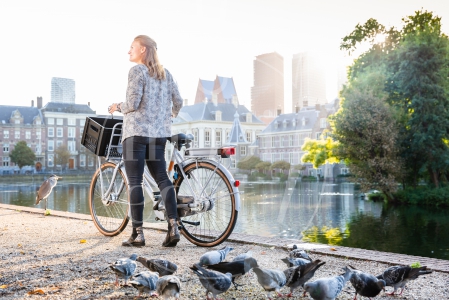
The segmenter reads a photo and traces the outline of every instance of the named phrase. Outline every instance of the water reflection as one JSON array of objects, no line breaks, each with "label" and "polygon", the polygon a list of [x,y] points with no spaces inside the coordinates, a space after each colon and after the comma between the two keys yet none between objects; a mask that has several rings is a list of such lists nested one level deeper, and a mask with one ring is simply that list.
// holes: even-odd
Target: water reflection
[{"label": "water reflection", "polygon": [[[328,244],[409,254],[436,258],[449,259],[449,236],[445,233],[449,231],[449,211],[415,207],[388,207],[383,204],[366,201],[354,196],[354,185],[347,183],[334,184],[330,183],[304,182],[287,181],[286,183],[262,182],[256,183],[246,182],[241,184],[241,208],[235,232],[265,236],[291,238]],[[48,200],[48,209],[89,214],[87,197],[89,192],[89,179],[80,179],[76,181],[60,180]],[[0,184],[0,203],[34,207],[36,192],[42,182],[22,184]],[[145,210],[145,222],[155,222],[155,217],[151,210],[152,205],[147,204]],[[44,208],[43,204],[37,206]]]}]

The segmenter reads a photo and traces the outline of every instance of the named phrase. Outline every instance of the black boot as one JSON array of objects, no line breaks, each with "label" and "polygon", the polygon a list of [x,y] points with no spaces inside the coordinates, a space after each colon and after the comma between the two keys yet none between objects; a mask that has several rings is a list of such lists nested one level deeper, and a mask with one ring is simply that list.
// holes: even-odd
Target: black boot
[{"label": "black boot", "polygon": [[136,246],[140,247],[141,246],[145,246],[145,240],[142,227],[136,227],[138,228],[133,228],[133,233],[129,238],[129,239],[122,242],[122,246]]},{"label": "black boot", "polygon": [[169,219],[168,222],[168,230],[167,235],[164,242],[163,242],[162,246],[167,247],[175,247],[180,240],[180,234],[178,229],[178,225],[176,219]]}]

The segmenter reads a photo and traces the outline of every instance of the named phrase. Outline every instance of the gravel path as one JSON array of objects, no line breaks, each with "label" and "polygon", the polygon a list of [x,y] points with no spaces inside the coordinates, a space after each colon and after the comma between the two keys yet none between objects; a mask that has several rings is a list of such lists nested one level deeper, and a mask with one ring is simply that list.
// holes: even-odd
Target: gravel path
[{"label": "gravel path", "polygon": [[[205,292],[196,275],[192,273],[188,267],[197,261],[204,252],[229,245],[235,248],[228,254],[228,260],[241,253],[250,249],[261,267],[284,269],[285,265],[279,260],[288,254],[284,249],[234,243],[227,243],[215,248],[201,248],[191,244],[183,238],[176,248],[165,248],[161,246],[166,232],[154,230],[144,230],[147,246],[140,248],[121,247],[121,241],[129,236],[130,228],[119,236],[110,238],[102,236],[91,221],[72,219],[5,209],[0,208],[0,299],[133,299],[138,295],[137,290],[130,286],[114,287],[115,276],[109,268],[110,263],[121,257],[128,257],[133,253],[150,258],[161,258],[170,260],[178,265],[177,275],[182,281],[181,299],[205,299]],[[408,283],[402,296],[390,297],[382,293],[375,299],[449,299],[449,273],[435,272]],[[339,275],[342,267],[349,264],[361,270],[377,275],[390,265],[380,263],[342,258],[329,255],[319,255],[311,251],[310,256],[314,259],[321,259],[327,263],[315,273],[315,278]],[[266,299],[266,294],[257,282],[255,275],[245,277],[237,282],[244,284],[237,292],[233,287],[227,292],[219,296],[224,299]],[[349,281],[337,299],[354,299],[354,290]],[[303,298],[301,288],[294,293],[294,299],[313,299],[308,296]],[[146,270],[139,262],[137,271]],[[280,292],[287,293],[289,289],[284,287]],[[391,292],[393,288],[387,287],[387,291]]]}]

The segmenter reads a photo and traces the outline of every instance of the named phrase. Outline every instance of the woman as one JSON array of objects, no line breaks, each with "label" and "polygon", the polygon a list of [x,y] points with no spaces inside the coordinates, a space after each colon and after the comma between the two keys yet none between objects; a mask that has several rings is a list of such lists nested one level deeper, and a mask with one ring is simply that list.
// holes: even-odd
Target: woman
[{"label": "woman", "polygon": [[142,227],[143,221],[144,197],[142,187],[145,162],[151,174],[156,181],[160,190],[162,198],[165,203],[168,225],[168,232],[165,240],[162,245],[166,247],[174,247],[180,239],[177,223],[177,203],[173,185],[167,175],[164,155],[167,138],[171,136],[171,116],[176,117],[182,106],[182,99],[171,74],[159,64],[156,42],[149,37],[144,35],[139,35],[134,40],[128,53],[130,61],[138,64],[130,69],[128,77],[128,84],[125,102],[111,104],[109,114],[118,111],[124,114],[123,122],[122,139],[124,164],[129,181],[131,211],[133,232],[130,238],[121,244],[125,246],[145,246],[145,240]]}]

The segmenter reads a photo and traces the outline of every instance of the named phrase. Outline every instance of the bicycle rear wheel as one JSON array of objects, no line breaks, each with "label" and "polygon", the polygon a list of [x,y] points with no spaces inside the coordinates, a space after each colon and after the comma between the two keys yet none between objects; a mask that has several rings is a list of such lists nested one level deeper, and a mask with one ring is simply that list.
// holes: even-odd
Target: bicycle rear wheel
[{"label": "bicycle rear wheel", "polygon": [[179,218],[182,225],[182,234],[191,242],[199,246],[212,247],[220,244],[226,240],[232,232],[237,221],[238,211],[236,210],[235,199],[231,183],[225,175],[214,165],[208,162],[196,162],[183,167],[187,178],[180,177],[173,183],[178,197],[187,196],[192,196],[191,190],[189,184],[195,192],[200,198],[203,208],[201,212]]},{"label": "bicycle rear wheel", "polygon": [[[113,174],[116,164],[109,162],[107,162],[101,165],[101,168],[94,173],[90,186],[89,201],[90,212],[94,223],[97,228],[103,235],[110,236],[115,236],[122,232],[126,227],[129,221],[128,210],[129,210],[128,199],[128,187],[127,178],[119,168],[114,179]],[[102,179],[103,191],[105,193],[112,184],[112,189],[108,196],[104,199],[102,199],[102,194],[100,178],[100,170]]]}]

